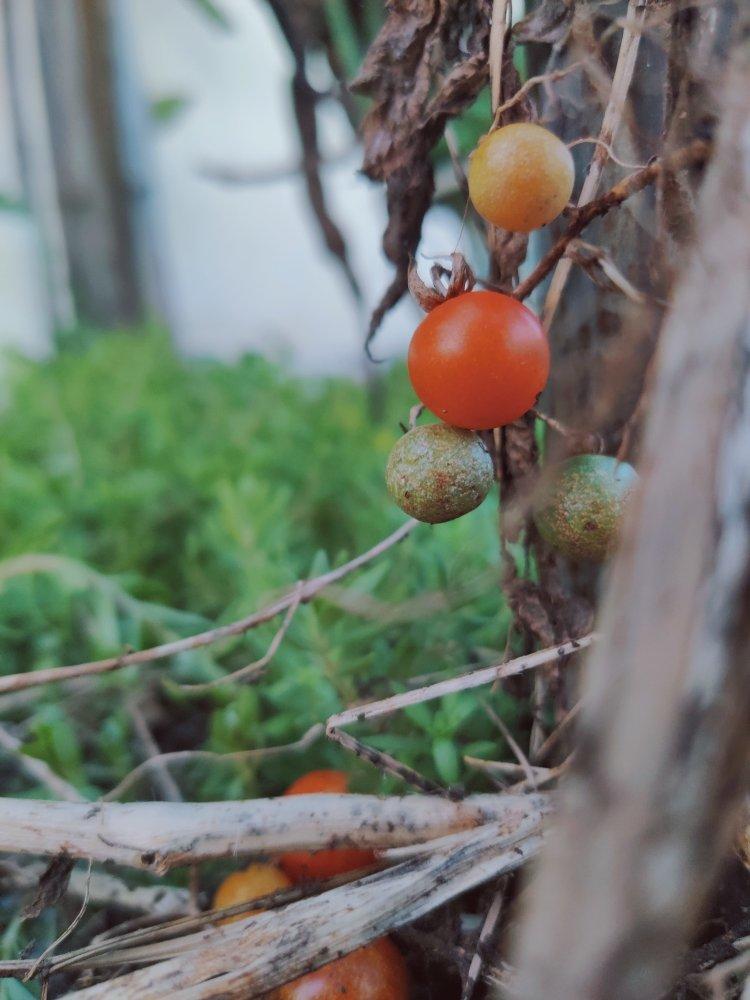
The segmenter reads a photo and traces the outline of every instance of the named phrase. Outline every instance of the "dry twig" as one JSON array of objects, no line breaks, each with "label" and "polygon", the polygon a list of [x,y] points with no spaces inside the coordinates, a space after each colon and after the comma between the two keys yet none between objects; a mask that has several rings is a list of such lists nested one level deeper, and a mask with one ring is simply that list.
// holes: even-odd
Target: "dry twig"
[{"label": "dry twig", "polygon": [[280,754],[303,751],[309,748],[322,734],[325,728],[320,724],[315,724],[298,740],[288,744],[224,753],[206,750],[195,750],[173,751],[156,754],[139,764],[121,780],[118,784],[102,797],[102,801],[113,801],[119,798],[151,770],[169,764],[192,762],[196,760],[210,760],[218,763],[229,762],[242,762],[263,759]]},{"label": "dry twig", "polygon": [[330,718],[326,724],[328,731],[390,714],[403,708],[459,692],[487,685],[540,667],[544,665],[567,657],[590,646],[597,638],[596,632],[585,636],[502,663],[484,668],[424,687],[411,690],[368,704],[348,709]]},{"label": "dry twig", "polygon": [[661,335],[649,420],[641,464],[643,476],[610,577],[602,615],[602,638],[587,673],[576,763],[568,779],[553,849],[542,863],[518,950],[522,998],[554,995],[557,1000],[606,997],[628,1000],[660,995],[667,988],[733,836],[737,811],[747,788],[750,636],[748,605],[750,590],[750,285],[750,110],[746,98],[750,85],[750,11],[745,6],[738,46],[723,93],[723,119],[700,197],[699,241],[679,282]]},{"label": "dry twig", "polygon": [[70,802],[83,801],[84,797],[79,793],[77,789],[54,772],[46,762],[31,756],[23,751],[22,741],[16,737],[4,726],[0,726],[0,747],[13,757],[28,775],[47,788],[57,797]]},{"label": "dry twig", "polygon": [[155,771],[155,780],[161,789],[164,798],[168,801],[182,801],[183,797],[178,785],[167,767],[166,755],[162,754],[152,734],[142,710],[135,699],[131,699],[129,708],[135,731],[145,751],[146,760],[139,766],[145,770]]},{"label": "dry twig", "polygon": [[675,172],[706,161],[710,153],[711,145],[702,140],[694,140],[691,144],[630,174],[617,183],[603,196],[582,206],[574,211],[567,229],[544,256],[531,273],[517,287],[512,294],[519,300],[526,298],[545,278],[565,254],[570,243],[595,219],[602,216],[654,182],[664,170]]},{"label": "dry twig", "polygon": [[243,856],[340,846],[382,848],[419,842],[500,820],[509,821],[546,801],[545,796],[477,795],[455,802],[428,796],[388,797],[330,794],[205,803],[68,803],[15,799],[3,799],[3,822],[0,828],[0,852],[37,855],[63,854],[163,873],[173,867],[214,858]]},{"label": "dry twig", "polygon": [[[591,202],[598,188],[608,155],[608,148],[613,142],[621,121],[634,71],[649,0],[629,0],[627,19],[625,23],[609,98],[603,117],[599,138],[600,142],[595,149],[578,201],[579,209]],[[545,328],[549,329],[554,318],[573,263],[561,256],[552,261],[557,267],[548,290],[543,311],[543,320]]]},{"label": "dry twig", "polygon": [[300,581],[294,588],[294,597],[288,608],[281,625],[274,635],[264,655],[257,660],[226,675],[205,683],[187,684],[178,685],[179,690],[191,693],[201,693],[223,685],[240,681],[255,681],[262,675],[276,654],[287,633],[296,612],[301,602],[304,584]]},{"label": "dry twig", "polygon": [[365,565],[407,537],[419,522],[409,520],[375,546],[346,563],[316,578],[306,581],[266,607],[239,620],[144,650],[126,653],[116,657],[69,666],[43,669],[26,673],[9,674],[0,678],[0,694],[68,680],[79,677],[105,673],[131,666],[152,662],[215,643],[227,638],[240,635],[274,618],[285,611],[296,602],[307,603],[319,594],[326,587]]},{"label": "dry twig", "polygon": [[516,869],[539,850],[543,839],[539,831],[540,816],[531,809],[509,835],[495,825],[485,826],[463,841],[459,849],[453,843],[322,895],[157,946],[126,950],[109,956],[110,963],[163,958],[159,964],[74,993],[83,1000],[125,1000],[137,996],[153,1000],[178,994],[192,999],[256,997],[389,931],[412,921],[474,886]]},{"label": "dry twig", "polygon": [[[503,114],[524,100],[534,87],[543,84],[550,84],[567,76],[583,66],[583,61],[579,60],[559,69],[531,77],[507,100],[494,111],[493,124],[497,124]],[[588,140],[576,140],[580,142]]]},{"label": "dry twig", "polygon": [[501,885],[496,892],[492,903],[487,913],[477,941],[476,949],[469,968],[466,980],[462,989],[461,1000],[471,1000],[480,977],[484,961],[484,954],[494,935],[502,913],[504,893],[504,885]]}]

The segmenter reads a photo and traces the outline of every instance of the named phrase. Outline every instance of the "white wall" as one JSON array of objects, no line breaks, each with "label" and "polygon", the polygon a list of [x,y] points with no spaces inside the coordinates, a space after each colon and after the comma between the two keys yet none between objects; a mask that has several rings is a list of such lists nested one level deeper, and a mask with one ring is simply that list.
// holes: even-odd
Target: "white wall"
[{"label": "white wall", "polygon": [[[0,210],[0,347],[19,349],[31,355],[41,355],[50,348],[49,312],[42,280],[42,250],[37,229],[27,210]],[[15,139],[13,131],[6,57],[6,40],[3,33],[3,22],[0,20],[0,194],[11,201],[21,203],[24,195]]]},{"label": "white wall", "polygon": [[[226,185],[207,178],[201,169],[208,165],[262,171],[294,166],[300,153],[289,97],[290,56],[263,0],[220,0],[233,24],[232,32],[219,31],[186,0],[127,0],[119,6],[120,43],[134,69],[136,84],[147,101],[178,94],[190,100],[187,109],[169,124],[151,127],[145,159],[150,169],[152,217],[160,254],[160,278],[169,319],[179,346],[186,352],[231,358],[249,349],[285,359],[303,373],[363,373],[362,345],[367,315],[393,274],[379,247],[385,219],[383,190],[357,173],[362,158],[343,113],[333,101],[319,106],[322,151],[334,160],[323,169],[330,210],[345,234],[356,273],[368,299],[360,315],[337,264],[326,252],[308,203],[300,175],[251,186]],[[0,212],[0,344],[15,343],[30,351],[40,351],[47,336],[42,283],[34,232],[27,218]],[[402,353],[419,315],[407,301],[387,318],[374,350],[380,358]],[[423,249],[430,255],[452,251],[460,223],[448,212],[435,209],[429,217]],[[0,99],[0,192],[18,187],[17,166],[11,153],[10,118],[1,90]]]},{"label": "white wall", "polygon": [[[190,98],[191,106],[177,121],[158,130],[155,140],[155,176],[158,223],[166,234],[167,282],[178,341],[186,351],[232,356],[248,348],[287,358],[303,372],[362,372],[362,346],[366,316],[359,315],[338,266],[326,252],[310,211],[301,176],[247,187],[222,185],[201,175],[206,164],[263,172],[294,164],[300,155],[289,95],[290,58],[267,6],[259,0],[221,0],[234,25],[231,34],[214,29],[183,0],[131,0],[134,46],[141,80],[149,99],[180,93]],[[356,273],[372,307],[392,273],[379,248],[385,217],[383,191],[357,173],[362,158],[343,114],[331,101],[320,105],[321,146],[334,161],[323,169],[330,210],[346,236]],[[404,348],[418,315],[406,302],[387,321],[376,347],[378,355],[390,355]],[[452,250],[459,224],[448,212],[436,212],[425,244],[435,252]]]}]

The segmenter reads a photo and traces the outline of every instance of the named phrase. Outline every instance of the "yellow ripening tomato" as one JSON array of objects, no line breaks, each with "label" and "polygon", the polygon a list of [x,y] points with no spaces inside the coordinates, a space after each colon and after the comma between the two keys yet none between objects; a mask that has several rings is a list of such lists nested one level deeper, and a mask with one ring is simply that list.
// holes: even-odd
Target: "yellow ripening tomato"
[{"label": "yellow ripening tomato", "polygon": [[[230,906],[242,902],[247,902],[291,886],[291,881],[283,871],[275,865],[266,863],[255,863],[242,870],[229,875],[219,886],[213,898],[212,908],[216,909]],[[244,914],[224,919],[219,923],[224,924],[242,919],[261,910],[254,910]]]},{"label": "yellow ripening tomato", "polygon": [[481,139],[470,158],[468,173],[469,194],[476,210],[493,225],[509,231],[528,232],[549,223],[559,215],[570,200],[575,178],[574,162],[570,150],[554,133],[534,123],[515,123],[493,131]]}]

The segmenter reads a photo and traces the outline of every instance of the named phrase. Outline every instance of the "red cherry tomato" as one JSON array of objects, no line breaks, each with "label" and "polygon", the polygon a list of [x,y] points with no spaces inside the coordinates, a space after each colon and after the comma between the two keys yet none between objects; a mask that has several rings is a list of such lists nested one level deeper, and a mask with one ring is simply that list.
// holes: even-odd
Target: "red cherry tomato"
[{"label": "red cherry tomato", "polygon": [[[374,852],[367,850],[342,848],[309,852],[299,851],[286,853],[279,857],[278,863],[289,878],[296,882],[328,878],[372,865],[375,860]],[[285,795],[334,793],[338,794],[345,793],[348,788],[348,778],[343,772],[332,770],[318,770],[309,773],[299,778],[286,790]]]},{"label": "red cherry tomato", "polygon": [[394,944],[387,938],[382,938],[343,957],[280,988],[274,996],[274,1000],[340,1000],[343,996],[353,1000],[408,1000],[409,992],[408,975],[404,959]]},{"label": "red cherry tomato", "polygon": [[474,291],[450,298],[427,314],[413,335],[408,354],[408,370],[415,392],[424,405],[447,424],[481,431],[513,422],[532,407],[545,385],[549,374],[549,348],[546,335],[537,317],[521,303],[505,294],[489,291]]},{"label": "red cherry tomato", "polygon": [[348,776],[343,772],[335,770],[323,770],[312,771],[295,780],[287,789],[284,794],[289,795],[327,793],[344,793],[348,791]]},{"label": "red cherry tomato", "polygon": [[[242,870],[229,875],[219,886],[214,896],[212,907],[217,909],[252,900],[290,886],[292,881],[274,864],[255,863]],[[261,911],[253,910],[244,914],[226,918],[218,923],[224,924],[243,919],[248,916]]]}]

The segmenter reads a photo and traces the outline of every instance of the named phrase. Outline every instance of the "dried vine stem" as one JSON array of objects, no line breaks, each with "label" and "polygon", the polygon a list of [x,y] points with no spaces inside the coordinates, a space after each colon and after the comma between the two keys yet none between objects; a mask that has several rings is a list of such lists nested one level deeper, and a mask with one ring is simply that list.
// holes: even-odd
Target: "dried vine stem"
[{"label": "dried vine stem", "polygon": [[130,1000],[134,996],[156,1000],[177,995],[194,1000],[256,998],[286,981],[346,953],[429,912],[468,889],[519,867],[541,848],[540,815],[530,806],[511,834],[494,824],[480,828],[458,844],[451,842],[428,854],[411,858],[390,869],[274,911],[268,911],[234,923],[147,948],[125,950],[108,956],[108,964],[167,957],[156,965],[68,995],[87,1000]]},{"label": "dried vine stem", "polygon": [[[564,78],[584,65],[583,60],[579,60],[559,69],[531,77],[507,100],[494,111],[493,124],[497,125],[502,115],[522,101],[535,87],[544,84],[550,84]],[[583,142],[588,140],[581,139],[576,142]]]},{"label": "dried vine stem", "polygon": [[522,656],[510,661],[484,668],[427,686],[398,694],[379,701],[349,709],[329,718],[326,727],[328,732],[333,728],[339,728],[390,714],[403,708],[459,692],[487,685],[528,671],[567,657],[590,646],[597,638],[597,633],[591,633],[580,638]]},{"label": "dried vine stem", "polygon": [[480,978],[484,961],[484,955],[490,944],[495,933],[503,911],[504,891],[505,879],[496,892],[492,903],[487,913],[477,941],[476,947],[462,991],[461,1000],[471,1000]]},{"label": "dried vine stem", "polygon": [[[372,747],[343,731],[343,726],[391,713],[407,706],[424,702],[453,693],[478,687],[537,668],[555,660],[563,660],[572,653],[587,647],[596,636],[590,634],[579,639],[530,654],[522,657],[404,693],[346,711],[330,718],[326,725],[326,735],[343,748],[385,772],[392,774],[425,793],[459,800],[464,794],[462,787],[446,788],[382,751]],[[532,788],[534,784],[533,775],[529,772]]]},{"label": "dried vine stem", "polygon": [[[104,872],[93,871],[89,880],[86,872],[75,869],[71,873],[66,895],[83,898],[88,883],[90,903],[97,906],[107,906],[133,913],[146,913],[156,917],[177,916],[188,912],[189,894],[186,890],[163,885],[129,886],[119,879]],[[4,861],[0,865],[0,894],[12,891],[26,891],[35,889],[46,868],[46,864],[34,862],[18,866]]]},{"label": "dried vine stem", "polygon": [[344,564],[316,578],[306,581],[264,608],[244,618],[203,632],[146,649],[100,660],[71,666],[50,668],[24,673],[11,674],[0,678],[0,694],[68,680],[79,677],[105,673],[128,667],[152,662],[215,643],[227,638],[240,635],[276,617],[296,603],[308,603],[330,584],[334,583],[373,560],[406,538],[417,525],[416,521],[410,520],[370,549]]},{"label": "dried vine stem", "polygon": [[382,848],[425,841],[495,821],[513,821],[529,809],[541,806],[546,798],[491,794],[472,796],[458,802],[422,796],[380,798],[366,795],[312,795],[210,803],[67,803],[4,798],[0,840],[0,852],[37,855],[63,854],[163,873],[175,866],[216,858],[342,846]]},{"label": "dried vine stem", "polygon": [[294,589],[292,601],[289,605],[283,620],[273,637],[265,653],[258,659],[228,674],[205,683],[187,684],[176,685],[180,691],[195,694],[204,693],[215,688],[240,681],[255,681],[263,674],[273,659],[281,645],[293,620],[302,598],[303,583],[299,582]]},{"label": "dried vine stem", "polygon": [[13,757],[19,765],[34,781],[38,782],[47,788],[57,797],[70,802],[82,801],[83,797],[76,788],[55,773],[45,761],[35,758],[24,752],[22,741],[16,737],[4,726],[0,726],[0,748]]},{"label": "dried vine stem", "polygon": [[[628,9],[609,98],[603,117],[597,145],[593,154],[578,200],[579,209],[590,203],[596,193],[609,155],[608,148],[613,142],[620,124],[633,76],[649,0],[629,0]],[[572,261],[561,256],[554,261],[557,266],[548,290],[543,310],[542,317],[546,330],[550,327],[558,307],[572,267]]]},{"label": "dried vine stem", "polygon": [[200,760],[208,760],[218,763],[240,762],[265,759],[272,756],[307,750],[324,732],[322,724],[315,724],[298,740],[288,744],[256,748],[243,751],[224,753],[206,750],[187,750],[159,753],[145,760],[128,773],[121,781],[102,797],[102,801],[115,801],[154,768],[161,768],[169,764],[180,764]]},{"label": "dried vine stem", "polygon": [[[602,216],[651,184],[665,171],[675,172],[704,162],[710,156],[711,145],[703,140],[695,140],[687,146],[661,159],[655,160],[643,168],[628,175],[612,187],[607,193],[575,210],[568,228],[544,256],[531,273],[520,283],[512,294],[519,300],[526,298],[564,257],[568,247],[594,219]],[[571,260],[566,258],[567,263],[573,264]]]}]

